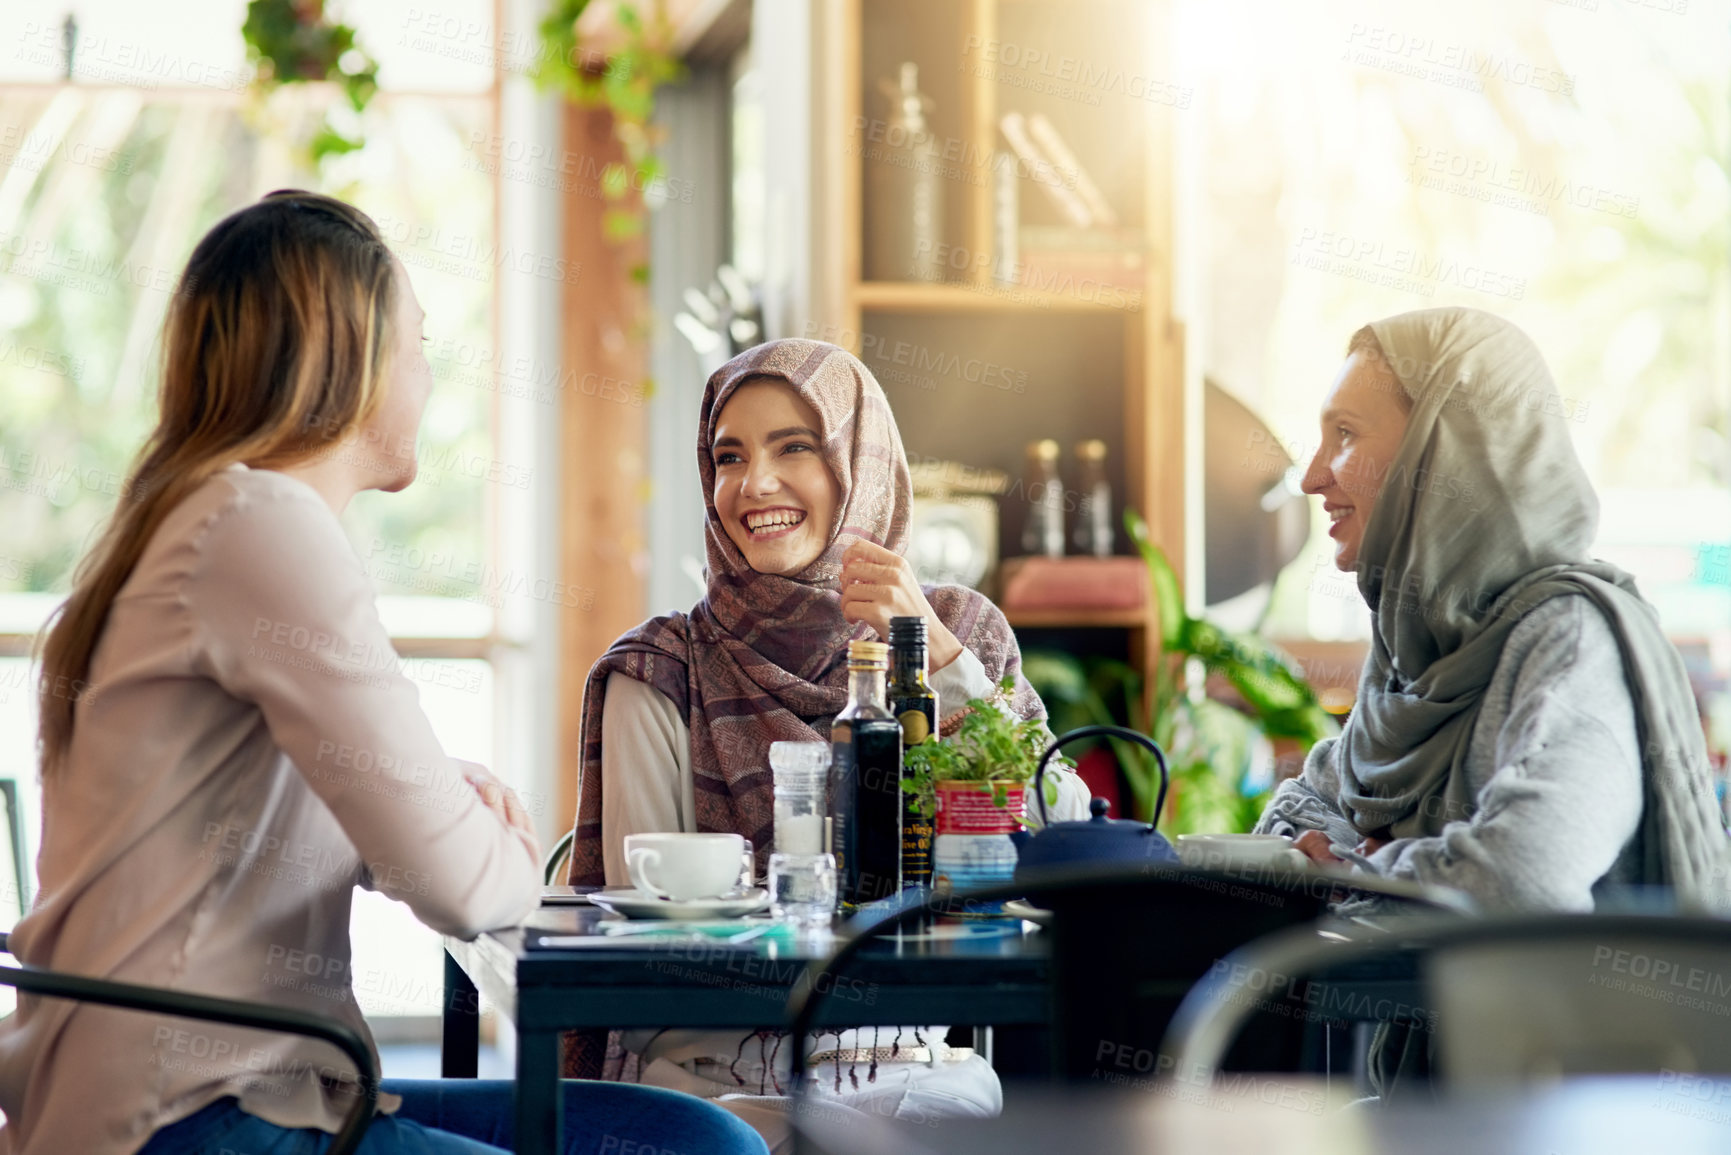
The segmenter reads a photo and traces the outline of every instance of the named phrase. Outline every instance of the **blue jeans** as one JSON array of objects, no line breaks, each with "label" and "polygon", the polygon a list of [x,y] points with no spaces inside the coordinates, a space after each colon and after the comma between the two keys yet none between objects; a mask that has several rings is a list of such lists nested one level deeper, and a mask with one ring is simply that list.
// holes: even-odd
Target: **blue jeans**
[{"label": "blue jeans", "polygon": [[[755,1131],[727,1112],[698,1098],[661,1089],[623,1084],[569,1080],[563,1083],[564,1104],[563,1151],[566,1155],[767,1155],[767,1147]],[[360,1155],[499,1155],[512,1149],[512,1081],[455,1079],[451,1080],[384,1080],[382,1091],[403,1096],[403,1105],[395,1115],[377,1115],[359,1148]],[[241,1111],[236,1098],[226,1097],[155,1133],[138,1155],[323,1155],[333,1137],[319,1130],[283,1128]]]}]

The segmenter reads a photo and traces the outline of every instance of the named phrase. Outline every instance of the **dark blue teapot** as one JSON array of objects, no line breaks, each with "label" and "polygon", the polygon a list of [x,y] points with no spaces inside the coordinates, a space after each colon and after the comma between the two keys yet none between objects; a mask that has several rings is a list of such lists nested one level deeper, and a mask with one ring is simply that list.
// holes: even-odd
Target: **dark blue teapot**
[{"label": "dark blue teapot", "polygon": [[[1042,822],[1039,832],[1018,831],[1009,835],[1019,851],[1014,881],[1027,881],[1031,872],[1072,865],[1118,863],[1128,865],[1164,863],[1178,864],[1178,856],[1171,843],[1155,829],[1170,785],[1165,752],[1150,738],[1127,728],[1110,725],[1080,727],[1056,738],[1042,756],[1034,777],[1034,792]],[[1097,796],[1090,801],[1090,820],[1049,823],[1043,791],[1044,772],[1048,761],[1065,743],[1095,736],[1113,737],[1138,744],[1154,753],[1161,779],[1151,823],[1109,819],[1106,815],[1109,804]]]}]

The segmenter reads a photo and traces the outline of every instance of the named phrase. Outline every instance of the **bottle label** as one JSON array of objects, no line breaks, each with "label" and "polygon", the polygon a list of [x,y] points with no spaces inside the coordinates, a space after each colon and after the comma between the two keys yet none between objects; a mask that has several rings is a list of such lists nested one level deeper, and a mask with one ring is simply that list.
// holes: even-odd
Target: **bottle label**
[{"label": "bottle label", "polygon": [[923,709],[911,709],[902,712],[898,717],[902,727],[904,746],[917,745],[927,740],[931,735],[930,721]]},{"label": "bottle label", "polygon": [[1019,783],[1005,787],[1005,806],[995,804],[992,789],[938,789],[936,801],[937,805],[935,822],[937,834],[969,834],[973,835],[1007,833],[1020,829],[1025,787]]}]

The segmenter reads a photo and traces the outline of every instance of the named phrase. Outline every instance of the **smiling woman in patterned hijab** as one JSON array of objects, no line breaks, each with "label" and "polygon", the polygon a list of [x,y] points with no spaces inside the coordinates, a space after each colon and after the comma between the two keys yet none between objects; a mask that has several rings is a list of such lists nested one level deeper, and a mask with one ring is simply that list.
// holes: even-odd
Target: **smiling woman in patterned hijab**
[{"label": "smiling woman in patterned hijab", "polygon": [[[707,591],[692,611],[656,617],[622,636],[597,663],[586,684],[579,800],[570,878],[572,884],[629,884],[621,856],[624,836],[641,831],[732,832],[751,838],[761,863],[773,847],[773,790],[767,755],[773,741],[827,741],[831,721],[845,704],[848,641],[887,635],[889,616],[920,615],[928,621],[933,688],[948,719],[970,698],[992,698],[1006,674],[1015,679],[1006,706],[1022,717],[1044,717],[1044,707],[1020,672],[1020,654],[1005,616],[980,593],[958,586],[921,586],[904,558],[912,493],[904,448],[882,390],[862,363],[840,347],[808,340],[781,340],[743,352],[709,378],[700,413],[697,452],[706,510]],[[788,1141],[783,1108],[790,1049],[779,1036],[671,1029],[626,1033],[602,1064],[601,1038],[574,1040],[563,1068],[568,1076],[626,1078],[715,1098],[756,1127],[777,1151]],[[994,1114],[1002,1096],[995,1075],[983,1058],[946,1049],[942,1029],[906,1027],[903,1032],[866,1030],[825,1038],[837,1085],[825,1097],[882,1115]],[[1059,771],[1057,818],[1085,817],[1086,794],[1075,775]]]},{"label": "smiling woman in patterned hijab", "polygon": [[[1020,673],[1020,653],[1003,613],[978,592],[957,585],[919,587],[905,559],[911,490],[904,446],[881,388],[860,360],[836,345],[790,338],[758,346],[735,357],[710,377],[701,405],[697,452],[706,510],[707,595],[690,611],[654,618],[621,637],[591,671],[585,693],[579,801],[570,879],[573,884],[626,883],[618,858],[622,836],[640,829],[736,832],[752,840],[761,861],[773,844],[769,744],[781,740],[827,740],[830,720],[846,703],[846,653],[849,640],[885,636],[890,613],[917,613],[928,618],[934,677],[946,714],[973,696],[987,697],[1006,673],[1017,679],[1010,705],[1022,717],[1044,717],[1044,706]],[[606,739],[644,737],[644,727],[608,722],[610,695],[619,692],[655,711],[653,747],[681,762],[682,782],[646,781],[649,766],[609,774]],[[776,525],[756,534],[746,522],[760,517],[801,518],[791,531]]]}]

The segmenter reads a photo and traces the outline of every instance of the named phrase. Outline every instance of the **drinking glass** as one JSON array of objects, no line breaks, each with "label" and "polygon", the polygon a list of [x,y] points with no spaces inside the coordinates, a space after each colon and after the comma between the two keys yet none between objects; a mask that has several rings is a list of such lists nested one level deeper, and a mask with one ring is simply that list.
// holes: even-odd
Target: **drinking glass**
[{"label": "drinking glass", "polygon": [[769,890],[773,917],[809,927],[828,927],[836,908],[837,890],[835,858],[832,854],[788,854],[774,853],[769,858]]}]

